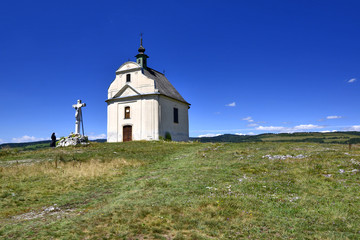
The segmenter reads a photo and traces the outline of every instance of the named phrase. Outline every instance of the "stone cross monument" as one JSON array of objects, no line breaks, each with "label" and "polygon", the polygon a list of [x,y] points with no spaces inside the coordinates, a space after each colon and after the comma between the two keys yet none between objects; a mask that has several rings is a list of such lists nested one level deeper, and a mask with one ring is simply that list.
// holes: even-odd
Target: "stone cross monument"
[{"label": "stone cross monument", "polygon": [[72,105],[73,109],[74,107],[76,111],[75,116],[76,120],[75,127],[75,134],[80,134],[80,123],[82,124],[83,134],[84,135],[83,121],[81,108],[86,106],[86,104],[85,103],[81,103],[81,100],[77,100],[77,104]]}]

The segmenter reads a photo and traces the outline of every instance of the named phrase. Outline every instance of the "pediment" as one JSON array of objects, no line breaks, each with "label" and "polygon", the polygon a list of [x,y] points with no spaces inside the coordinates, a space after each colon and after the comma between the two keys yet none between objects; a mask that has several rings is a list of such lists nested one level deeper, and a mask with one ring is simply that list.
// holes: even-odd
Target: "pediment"
[{"label": "pediment", "polygon": [[135,89],[131,86],[129,85],[125,85],[123,88],[118,91],[119,92],[115,94],[113,98],[118,98],[132,96],[140,95],[140,93]]},{"label": "pediment", "polygon": [[140,70],[141,68],[141,66],[135,62],[129,61],[130,62],[126,62],[120,66],[116,72],[117,73],[125,72],[135,70]]}]

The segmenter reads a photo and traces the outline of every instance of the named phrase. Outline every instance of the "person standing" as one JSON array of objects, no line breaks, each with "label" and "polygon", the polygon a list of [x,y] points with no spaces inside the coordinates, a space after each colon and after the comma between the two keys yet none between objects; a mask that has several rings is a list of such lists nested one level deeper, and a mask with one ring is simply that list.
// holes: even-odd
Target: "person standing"
[{"label": "person standing", "polygon": [[51,142],[50,147],[56,147],[56,137],[55,133],[52,133],[51,138]]}]

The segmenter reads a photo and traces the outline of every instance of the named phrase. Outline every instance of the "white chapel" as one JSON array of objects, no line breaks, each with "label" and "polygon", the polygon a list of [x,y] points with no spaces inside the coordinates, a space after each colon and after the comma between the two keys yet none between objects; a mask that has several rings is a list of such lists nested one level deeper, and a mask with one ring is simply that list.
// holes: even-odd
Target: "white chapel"
[{"label": "white chapel", "polygon": [[188,110],[190,106],[168,80],[164,74],[148,67],[147,62],[148,57],[145,53],[145,49],[142,45],[142,37],[136,58],[136,62],[129,61],[122,64],[116,72],[115,80],[111,83],[108,89],[107,110],[107,142],[117,142],[137,140],[158,140],[166,135],[171,135],[172,140],[177,141],[187,141],[189,137],[189,131]]}]

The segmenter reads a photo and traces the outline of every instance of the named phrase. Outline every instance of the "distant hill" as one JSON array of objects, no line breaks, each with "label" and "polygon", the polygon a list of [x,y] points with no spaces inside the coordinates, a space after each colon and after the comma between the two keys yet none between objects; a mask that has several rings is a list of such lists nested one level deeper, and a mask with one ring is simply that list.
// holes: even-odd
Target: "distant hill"
[{"label": "distant hill", "polygon": [[331,132],[327,133],[313,132],[282,133],[276,134],[270,133],[255,135],[241,135],[227,134],[211,137],[191,138],[189,139],[193,141],[206,142],[232,142],[236,143],[241,142],[306,142],[329,143],[340,143],[344,144],[351,143],[360,143],[360,132],[353,131],[351,132]]},{"label": "distant hill", "polygon": [[[0,148],[6,147],[15,148],[23,148],[23,150],[32,150],[44,148],[50,147],[50,144],[51,140],[47,140],[45,141],[28,142],[20,143],[8,143],[0,144]],[[95,140],[89,140],[92,142],[106,142],[106,139],[97,139]]]},{"label": "distant hill", "polygon": [[33,150],[43,148],[50,147],[50,144],[51,140],[47,140],[45,141],[28,142],[18,143],[5,143],[0,145],[0,148],[8,147],[13,148],[22,148],[25,150]]}]

